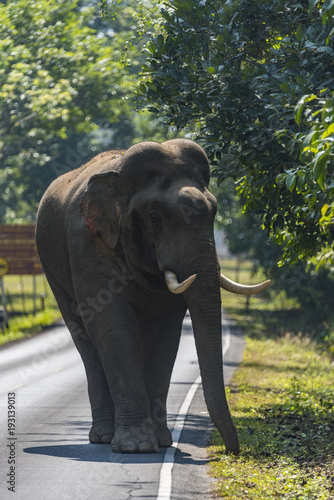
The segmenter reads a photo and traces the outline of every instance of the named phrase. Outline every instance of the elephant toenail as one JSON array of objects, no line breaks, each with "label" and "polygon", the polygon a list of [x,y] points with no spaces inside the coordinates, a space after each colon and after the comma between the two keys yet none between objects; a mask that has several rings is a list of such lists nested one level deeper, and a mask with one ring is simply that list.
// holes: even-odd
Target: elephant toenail
[{"label": "elephant toenail", "polygon": [[101,443],[104,444],[110,444],[112,439],[112,436],[110,435],[105,435],[101,437]]},{"label": "elephant toenail", "polygon": [[128,441],[129,442],[125,442],[122,446],[122,452],[125,453],[133,453],[137,451],[137,448],[134,442]]},{"label": "elephant toenail", "polygon": [[89,439],[92,444],[100,444],[101,440],[100,442],[100,437],[96,435],[91,435],[90,434]]},{"label": "elephant toenail", "polygon": [[142,453],[148,453],[152,451],[152,448],[150,443],[147,442],[143,442],[139,444],[138,451]]},{"label": "elephant toenail", "polygon": [[162,437],[161,439],[160,437],[159,443],[160,447],[168,447],[172,445],[172,440],[168,437]]}]

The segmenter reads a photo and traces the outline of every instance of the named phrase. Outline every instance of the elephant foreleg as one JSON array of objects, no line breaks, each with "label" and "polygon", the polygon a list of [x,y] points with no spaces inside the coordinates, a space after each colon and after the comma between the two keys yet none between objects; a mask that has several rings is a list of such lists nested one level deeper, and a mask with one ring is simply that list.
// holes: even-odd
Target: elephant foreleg
[{"label": "elephant foreleg", "polygon": [[108,383],[111,396],[115,406],[115,430],[111,449],[115,452],[131,453],[142,452],[158,452],[158,443],[153,431],[149,402],[140,362],[139,347],[139,324],[136,310],[116,295],[106,309],[101,309],[92,322],[86,325],[86,329],[94,340],[95,346],[99,354]]},{"label": "elephant foreleg", "polygon": [[186,311],[186,306],[182,303],[161,315],[153,320],[142,324],[141,343],[141,353],[145,383],[149,396],[151,412],[155,435],[161,448],[171,446],[172,442],[171,434],[167,426],[167,413],[166,404],[171,376],[179,344],[182,326],[182,322]]}]

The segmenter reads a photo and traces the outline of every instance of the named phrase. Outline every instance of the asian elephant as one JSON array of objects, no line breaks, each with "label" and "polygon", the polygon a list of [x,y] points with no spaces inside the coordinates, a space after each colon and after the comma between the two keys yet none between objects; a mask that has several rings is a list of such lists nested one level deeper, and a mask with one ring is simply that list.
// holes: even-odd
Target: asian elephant
[{"label": "asian elephant", "polygon": [[213,226],[217,202],[208,189],[210,170],[208,160],[202,148],[190,140],[178,139],[162,143],[148,142],[139,143],[126,151],[109,151],[98,155],[85,165],[56,179],[47,190],[39,206],[36,234],[37,247],[46,275],[85,367],[93,421],[89,436],[91,443],[111,443],[113,452],[156,452],[158,447],[169,447],[173,443],[166,422],[166,401],[172,370],[178,347],[183,319],[188,307],[192,320],[205,399],[212,420],[223,437],[227,452],[239,453],[238,437],[228,408],[223,382],[220,285],[236,293],[256,293],[266,287],[267,282],[249,288],[230,281],[221,274],[214,243]]}]

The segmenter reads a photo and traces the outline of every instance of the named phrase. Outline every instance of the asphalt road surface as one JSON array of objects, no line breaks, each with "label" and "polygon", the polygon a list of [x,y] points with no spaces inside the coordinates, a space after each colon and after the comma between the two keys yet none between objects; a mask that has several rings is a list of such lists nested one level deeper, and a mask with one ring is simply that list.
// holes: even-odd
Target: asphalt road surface
[{"label": "asphalt road surface", "polygon": [[[207,472],[206,446],[211,428],[211,424],[203,398],[198,365],[190,319],[186,316],[179,352],[173,373],[167,406],[169,417],[169,426],[173,431],[174,446],[166,450],[162,449],[156,454],[114,454],[108,445],[94,445],[87,442],[91,419],[83,365],[65,326],[58,326],[30,339],[7,346],[0,350],[0,498],[20,500],[108,500],[152,499],[161,500],[210,500],[212,484]],[[244,340],[234,325],[224,317],[223,322],[224,361],[224,376],[227,384],[234,370],[241,360],[244,348]]]}]

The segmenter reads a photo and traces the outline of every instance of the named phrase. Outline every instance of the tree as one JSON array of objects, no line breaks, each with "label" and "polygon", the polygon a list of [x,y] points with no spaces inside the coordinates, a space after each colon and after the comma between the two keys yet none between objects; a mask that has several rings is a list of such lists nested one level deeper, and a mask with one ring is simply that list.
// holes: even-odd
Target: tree
[{"label": "tree", "polygon": [[79,165],[92,154],[90,140],[87,135],[114,124],[118,126],[128,118],[131,110],[128,97],[136,79],[124,70],[120,62],[123,41],[116,37],[106,38],[96,36],[96,31],[88,26],[92,15],[92,8],[78,8],[78,1],[70,2],[63,0],[19,0],[0,4],[0,150],[0,186],[3,204],[0,209],[0,217],[7,222],[14,220],[33,220],[38,202],[46,187],[55,176]]},{"label": "tree", "polygon": [[243,194],[247,213],[260,215],[263,226],[277,242],[285,247],[283,261],[293,264],[300,259],[306,260],[318,254],[320,264],[333,265],[334,220],[333,195],[333,109],[334,75],[333,26],[334,4],[332,0],[289,2],[285,0],[172,0],[165,3],[161,13],[164,21],[163,28],[147,45],[148,56],[139,90],[147,107],[163,116],[167,123],[173,124],[182,129],[191,128],[207,152],[219,182],[231,176],[238,182],[238,191]]},{"label": "tree", "polygon": [[[103,2],[96,0],[78,0],[74,2],[41,0],[20,2],[4,2],[0,6],[1,59],[0,82],[2,86],[0,92],[0,186],[3,202],[0,208],[0,220],[8,223],[34,221],[38,203],[46,188],[54,178],[69,170],[78,167],[103,150],[119,148],[124,149],[141,140],[160,140],[175,137],[175,131],[163,125],[160,120],[152,120],[149,112],[139,114],[135,110],[134,86],[144,58],[142,47],[150,35],[150,29],[155,30],[155,13],[158,1],[114,0]],[[101,9],[110,14],[107,19],[101,15]]]}]

